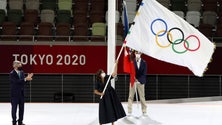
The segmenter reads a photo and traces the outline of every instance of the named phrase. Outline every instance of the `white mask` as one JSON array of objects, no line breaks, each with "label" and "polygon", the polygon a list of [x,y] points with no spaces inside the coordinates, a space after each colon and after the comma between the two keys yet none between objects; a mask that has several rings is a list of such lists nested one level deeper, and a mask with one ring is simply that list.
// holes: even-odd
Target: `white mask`
[{"label": "white mask", "polygon": [[141,54],[135,54],[135,55],[137,59],[141,58]]},{"label": "white mask", "polygon": [[107,75],[105,73],[101,73],[101,77],[105,78],[104,77]]}]

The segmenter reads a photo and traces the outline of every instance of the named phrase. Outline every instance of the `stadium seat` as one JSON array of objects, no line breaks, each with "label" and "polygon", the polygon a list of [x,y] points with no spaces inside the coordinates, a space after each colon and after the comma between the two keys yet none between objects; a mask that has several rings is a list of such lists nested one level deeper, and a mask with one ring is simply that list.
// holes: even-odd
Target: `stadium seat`
[{"label": "stadium seat", "polygon": [[96,22],[105,22],[105,16],[103,12],[99,11],[94,11],[90,13],[90,18],[89,16],[90,21],[90,25],[91,25]]},{"label": "stadium seat", "polygon": [[96,23],[98,22],[92,24],[92,34],[91,41],[96,41],[105,42],[106,30],[106,24],[104,23]]},{"label": "stadium seat", "polygon": [[218,9],[218,15],[221,16],[222,16],[222,0],[221,3]]},{"label": "stadium seat", "polygon": [[106,11],[108,9],[105,9],[105,5],[104,2],[102,3],[96,3],[92,4],[91,2],[91,6],[89,14],[91,14],[89,15],[90,17],[92,13],[93,14],[97,14],[100,13],[100,16],[104,17],[104,21],[105,21],[105,17]]},{"label": "stadium seat", "polygon": [[23,10],[23,0],[9,0],[9,9],[12,9]]},{"label": "stadium seat", "polygon": [[41,22],[48,22],[54,25],[54,21],[55,15],[54,11],[49,9],[45,9],[41,11],[40,19],[41,17]]},{"label": "stadium seat", "polygon": [[58,0],[58,9],[61,10],[67,10],[72,11],[72,0]]},{"label": "stadium seat", "polygon": [[57,3],[62,2],[67,2],[74,3],[72,2],[77,0],[75,0],[56,0],[59,2]]},{"label": "stadium seat", "polygon": [[25,12],[24,17],[24,21],[27,22],[33,23],[35,26],[39,23],[38,15],[38,11],[36,10],[27,9]]},{"label": "stadium seat", "polygon": [[105,36],[106,34],[106,27],[105,23],[101,23],[98,22],[94,23],[92,25],[92,35],[96,35]]},{"label": "stadium seat", "polygon": [[218,3],[219,7],[218,7],[220,15],[222,15],[222,0],[218,0]]},{"label": "stadium seat", "polygon": [[200,24],[198,30],[199,28],[199,31],[207,37],[210,38],[208,37],[212,37],[212,31],[213,27],[211,25],[207,24]]},{"label": "stadium seat", "polygon": [[55,11],[57,8],[57,6],[56,1],[58,0],[42,0],[41,9],[42,10],[46,9]]},{"label": "stadium seat", "polygon": [[57,2],[57,0],[40,0],[40,2]]},{"label": "stadium seat", "polygon": [[38,34],[37,41],[52,41],[53,39],[53,29],[52,31],[53,25],[51,23],[47,22],[41,22],[38,27]]},{"label": "stadium seat", "polygon": [[215,34],[216,37],[222,37],[222,32],[221,28],[222,30],[222,25],[220,24],[219,26],[218,24]]},{"label": "stadium seat", "polygon": [[22,23],[21,24],[19,34],[19,40],[22,41],[31,41],[35,39],[33,39],[34,33],[34,24],[30,22],[24,22]]},{"label": "stadium seat", "polygon": [[187,10],[190,11],[201,11],[202,1],[200,0],[188,0],[187,3]]},{"label": "stadium seat", "polygon": [[69,35],[70,37],[70,30],[71,26],[70,23],[60,23],[56,25],[56,41],[69,41],[70,40]]},{"label": "stadium seat", "polygon": [[95,1],[91,1],[90,11],[100,11],[104,12],[108,9],[106,9],[105,1],[103,0],[93,0]]},{"label": "stadium seat", "polygon": [[203,11],[212,11],[217,12],[217,5],[215,4],[208,4],[203,6]]},{"label": "stadium seat", "polygon": [[71,17],[71,11],[69,10],[59,10],[57,11],[57,15],[56,19],[57,19],[56,23],[70,23]]},{"label": "stadium seat", "polygon": [[88,12],[89,6],[88,0],[84,0],[80,1],[75,1],[75,3],[73,7],[73,13],[75,13],[77,11],[81,11],[87,13]]},{"label": "stadium seat", "polygon": [[5,11],[7,14],[7,0],[0,0],[0,9],[6,10]]},{"label": "stadium seat", "polygon": [[204,11],[203,14],[203,19],[202,19],[204,24],[209,24],[214,27],[215,27],[217,20],[217,16],[216,12],[212,11]]},{"label": "stadium seat", "polygon": [[170,5],[170,0],[157,0],[157,2],[158,2],[165,7],[169,9]]},{"label": "stadium seat", "polygon": [[173,11],[174,13],[184,19],[184,12],[182,11]]},{"label": "stadium seat", "polygon": [[84,23],[88,25],[88,22],[87,13],[86,13],[83,11],[75,11],[74,15],[73,16],[73,24],[74,26],[79,24],[80,23]]},{"label": "stadium seat", "polygon": [[13,41],[17,40],[17,36],[14,35],[17,35],[17,28],[15,23],[13,22],[4,22],[2,25],[2,35],[4,35],[0,38],[3,40],[8,41]]},{"label": "stadium seat", "polygon": [[222,15],[220,15],[217,21],[217,26],[222,25]]},{"label": "stadium seat", "polygon": [[89,0],[91,4],[98,3],[105,3],[107,1],[101,0]]},{"label": "stadium seat", "polygon": [[195,27],[199,27],[201,14],[200,13],[199,11],[187,11],[186,17],[186,21]]},{"label": "stadium seat", "polygon": [[91,0],[74,0],[75,3],[80,2],[85,2],[83,3],[88,2]]},{"label": "stadium seat", "polygon": [[217,0],[205,0],[201,1],[203,2],[203,11],[212,11],[217,12],[218,7],[217,4]]},{"label": "stadium seat", "polygon": [[157,0],[160,4],[169,9],[170,4],[170,0]]},{"label": "stadium seat", "polygon": [[185,7],[186,3],[185,1],[187,0],[171,0],[171,10],[174,11],[181,11],[186,12],[186,5]]},{"label": "stadium seat", "polygon": [[88,34],[89,36],[88,32],[89,34],[88,29],[88,25],[84,23],[78,23],[78,25],[74,25],[74,27],[73,36],[74,34],[73,39],[74,42],[83,41],[88,41]]},{"label": "stadium seat", "polygon": [[6,14],[4,9],[0,9],[0,27],[5,20]]},{"label": "stadium seat", "polygon": [[39,0],[26,0],[25,5],[26,5],[26,9],[38,10],[39,11],[40,4]]},{"label": "stadium seat", "polygon": [[9,22],[13,22],[18,26],[21,24],[22,20],[22,10],[8,10],[8,20]]}]

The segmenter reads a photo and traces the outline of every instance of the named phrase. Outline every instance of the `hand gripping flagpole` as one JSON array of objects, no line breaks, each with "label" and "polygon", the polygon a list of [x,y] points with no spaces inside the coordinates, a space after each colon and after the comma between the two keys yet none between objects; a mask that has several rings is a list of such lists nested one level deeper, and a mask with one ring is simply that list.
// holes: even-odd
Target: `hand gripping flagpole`
[{"label": "hand gripping flagpole", "polygon": [[[124,43],[121,48],[117,57],[116,61],[118,61],[122,52],[124,47],[125,47],[125,43]],[[106,83],[105,87],[103,91],[104,94],[105,92],[107,87],[112,75],[109,75],[109,77]],[[114,66],[113,66],[111,74],[112,72],[113,74],[116,64],[117,66],[117,62],[115,62]],[[101,95],[100,99],[102,99],[103,95]]]}]

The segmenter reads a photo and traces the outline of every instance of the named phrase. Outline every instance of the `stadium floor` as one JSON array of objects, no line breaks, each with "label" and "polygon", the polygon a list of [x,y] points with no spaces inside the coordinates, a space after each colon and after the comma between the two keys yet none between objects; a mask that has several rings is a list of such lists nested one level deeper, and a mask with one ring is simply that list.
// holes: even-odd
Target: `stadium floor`
[{"label": "stadium floor", "polygon": [[[114,125],[222,125],[222,119],[221,117],[222,113],[222,101],[210,101],[208,102],[201,102],[179,103],[151,103],[147,102],[148,110],[148,117],[128,117],[118,120]],[[98,125],[98,103],[25,103],[25,110],[24,123],[27,125]],[[0,125],[11,125],[11,119],[10,110],[11,106],[10,103],[0,103]],[[134,108],[133,116],[140,116],[139,108],[137,104],[133,104]],[[127,109],[127,103],[123,103],[124,108]]]}]

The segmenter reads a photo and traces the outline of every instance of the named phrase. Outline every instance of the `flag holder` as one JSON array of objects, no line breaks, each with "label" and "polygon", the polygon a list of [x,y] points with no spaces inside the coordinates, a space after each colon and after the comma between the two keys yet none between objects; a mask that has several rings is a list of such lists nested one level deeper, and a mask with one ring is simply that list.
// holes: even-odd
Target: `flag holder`
[{"label": "flag holder", "polygon": [[[123,48],[125,45],[124,43],[121,48],[117,57],[116,61],[118,61],[123,50]],[[109,77],[106,83],[105,87],[103,91],[104,94],[105,92],[107,87],[112,75],[109,75]],[[117,62],[115,62],[114,66],[113,66],[111,74],[114,70],[115,68],[115,67],[117,64]],[[103,95],[101,95],[100,99],[102,99]]]}]

